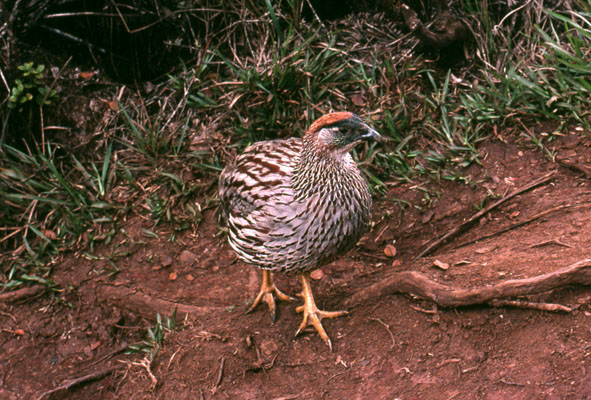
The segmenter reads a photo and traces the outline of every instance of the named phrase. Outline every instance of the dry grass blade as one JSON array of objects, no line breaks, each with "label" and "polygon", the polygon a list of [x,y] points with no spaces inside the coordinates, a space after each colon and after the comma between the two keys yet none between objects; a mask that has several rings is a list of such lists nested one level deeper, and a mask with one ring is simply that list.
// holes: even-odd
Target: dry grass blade
[{"label": "dry grass blade", "polygon": [[440,245],[455,235],[461,232],[487,213],[512,198],[518,195],[548,182],[553,179],[556,171],[551,171],[545,175],[512,192],[484,208],[469,218],[461,224],[457,226],[430,244],[414,258],[417,259],[427,255]]}]

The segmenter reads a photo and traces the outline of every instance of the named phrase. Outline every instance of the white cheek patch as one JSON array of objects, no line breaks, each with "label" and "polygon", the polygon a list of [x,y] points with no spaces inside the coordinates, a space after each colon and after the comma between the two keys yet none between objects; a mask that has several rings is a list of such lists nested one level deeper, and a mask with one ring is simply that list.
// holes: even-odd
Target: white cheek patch
[{"label": "white cheek patch", "polygon": [[318,134],[318,140],[321,142],[326,144],[330,144],[333,140],[333,133],[327,129],[325,127],[323,130],[322,128]]}]

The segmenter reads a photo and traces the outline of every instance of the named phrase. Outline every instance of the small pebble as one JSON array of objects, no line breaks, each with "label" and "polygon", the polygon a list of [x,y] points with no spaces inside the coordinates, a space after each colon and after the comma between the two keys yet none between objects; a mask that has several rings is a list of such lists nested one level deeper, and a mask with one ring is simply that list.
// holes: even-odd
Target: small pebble
[{"label": "small pebble", "polygon": [[319,280],[323,278],[325,274],[324,273],[322,270],[323,269],[317,269],[310,274],[310,278],[311,278],[315,280]]},{"label": "small pebble", "polygon": [[435,260],[433,263],[434,266],[439,268],[443,270],[448,270],[449,268],[449,264],[441,261],[439,260]]}]

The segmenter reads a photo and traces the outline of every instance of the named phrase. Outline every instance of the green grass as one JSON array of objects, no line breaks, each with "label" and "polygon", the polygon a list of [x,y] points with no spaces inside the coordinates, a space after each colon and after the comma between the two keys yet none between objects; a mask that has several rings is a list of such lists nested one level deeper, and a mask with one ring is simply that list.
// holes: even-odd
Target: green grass
[{"label": "green grass", "polygon": [[2,281],[4,288],[14,288],[32,280],[35,276],[39,283],[46,283],[52,269],[46,264],[47,257],[73,247],[85,234],[91,243],[98,234],[97,226],[112,223],[113,206],[105,197],[110,190],[112,167],[110,160],[111,147],[107,146],[103,159],[99,162],[82,164],[75,156],[65,154],[55,146],[48,144],[42,149],[24,151],[4,144],[0,156],[0,203],[3,211],[0,218],[4,233],[1,245],[4,252],[4,277]]},{"label": "green grass", "polygon": [[166,335],[175,330],[176,326],[176,316],[177,310],[175,309],[170,317],[167,317],[165,322],[158,312],[155,325],[147,328],[145,337],[142,341],[129,345],[127,351],[128,354],[137,353],[144,353],[147,359],[151,361],[155,358],[163,344]]}]

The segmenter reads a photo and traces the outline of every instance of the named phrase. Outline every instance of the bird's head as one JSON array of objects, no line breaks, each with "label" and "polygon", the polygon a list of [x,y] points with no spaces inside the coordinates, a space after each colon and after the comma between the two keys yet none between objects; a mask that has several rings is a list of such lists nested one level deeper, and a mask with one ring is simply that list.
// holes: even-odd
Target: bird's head
[{"label": "bird's head", "polygon": [[363,141],[380,141],[381,137],[379,133],[370,127],[365,123],[355,114],[348,112],[336,112],[322,116],[312,123],[306,134],[306,139],[314,141],[317,150],[343,154],[349,152],[355,146]]}]

